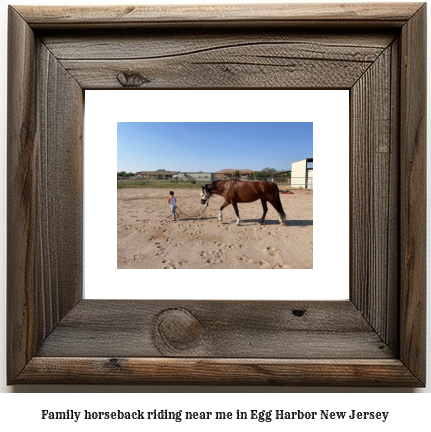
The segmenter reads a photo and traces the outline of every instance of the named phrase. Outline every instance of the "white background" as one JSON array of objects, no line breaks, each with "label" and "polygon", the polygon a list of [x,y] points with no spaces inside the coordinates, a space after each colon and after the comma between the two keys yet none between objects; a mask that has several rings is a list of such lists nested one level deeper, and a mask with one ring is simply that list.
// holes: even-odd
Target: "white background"
[{"label": "white background", "polygon": [[[260,299],[323,300],[347,299],[349,294],[349,93],[345,90],[321,91],[242,90],[230,91],[199,90],[179,91],[95,91],[86,91],[85,100],[85,237],[85,298],[126,299]],[[178,122],[192,121],[285,122],[313,122],[313,153],[306,157],[314,157],[313,248],[313,269],[276,270],[184,269],[174,273],[175,285],[164,269],[138,270],[117,269],[117,193],[115,176],[104,179],[102,188],[99,174],[93,175],[102,167],[104,173],[115,172],[117,149],[117,122],[138,121]],[[200,194],[196,189],[196,206],[200,207]],[[277,156],[282,160],[284,155]]]},{"label": "white background", "polygon": [[[335,410],[352,409],[375,410],[389,410],[393,413],[387,423],[367,423],[360,421],[349,423],[301,423],[300,426],[306,430],[316,430],[316,424],[322,430],[339,430],[362,431],[366,429],[381,430],[407,429],[413,427],[430,428],[429,408],[431,401],[431,374],[428,367],[428,386],[425,390],[368,388],[323,388],[223,387],[177,387],[109,386],[47,385],[19,386],[7,387],[5,383],[5,247],[4,245],[0,269],[2,283],[1,287],[0,306],[2,312],[0,354],[0,391],[5,392],[0,395],[0,427],[5,430],[19,429],[24,426],[31,430],[58,431],[60,427],[65,430],[94,430],[95,425],[102,426],[104,430],[117,430],[121,427],[140,431],[151,428],[140,423],[128,426],[122,423],[111,422],[78,424],[52,422],[48,424],[39,420],[41,409],[63,410],[70,409],[157,409],[177,407],[181,404],[182,409],[234,410],[240,405],[245,409],[314,409],[331,409]],[[0,88],[1,99],[0,111],[1,145],[5,148],[6,101],[6,74],[5,70],[6,58],[7,6],[3,1],[1,5],[1,78],[3,84]],[[13,4],[64,4],[85,5],[94,4],[103,5],[120,3],[120,1],[70,0],[41,1],[25,0],[15,0]],[[250,430],[268,428],[287,430],[298,423],[248,423],[246,427]],[[0,231],[1,242],[5,245],[4,213],[5,209],[5,188],[0,191],[0,206],[3,222]],[[220,423],[210,423],[206,425],[202,423],[195,423],[192,428],[220,429]],[[84,394],[92,392],[125,392],[120,395],[108,394],[100,395]],[[224,3],[217,0],[206,1],[202,0],[196,2],[183,0],[183,3]],[[237,430],[238,423],[221,425],[221,427]],[[428,323],[428,360],[431,356],[429,352],[431,328]],[[191,424],[179,423],[175,427],[192,429]],[[153,0],[147,4],[164,3],[173,3],[173,1]],[[0,162],[5,168],[5,153],[0,152]],[[252,3],[253,0],[242,2],[237,0],[236,3]],[[132,3],[139,4],[147,2],[136,0]],[[408,395],[413,392],[428,394],[416,395]],[[431,310],[430,299],[428,299],[428,311]],[[174,423],[165,423],[173,429]],[[173,394],[157,394],[171,391]],[[161,426],[152,424],[153,428]],[[12,392],[21,394],[6,394]],[[310,393],[304,395],[296,393]],[[41,393],[36,395],[30,393]],[[227,394],[216,394],[222,392]]]}]

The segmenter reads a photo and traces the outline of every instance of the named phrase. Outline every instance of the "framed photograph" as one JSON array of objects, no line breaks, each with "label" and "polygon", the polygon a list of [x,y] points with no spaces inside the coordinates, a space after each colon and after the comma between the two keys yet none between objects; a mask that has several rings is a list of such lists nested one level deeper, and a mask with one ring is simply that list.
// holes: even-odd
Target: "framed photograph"
[{"label": "framed photograph", "polygon": [[[84,184],[84,290],[86,299],[118,299],[281,300],[347,300],[349,294],[349,90],[271,90],[132,90],[126,91],[94,90],[85,92],[85,109]],[[207,205],[201,203],[201,187],[214,181],[221,167],[246,166],[256,170],[268,167],[266,171],[292,165],[296,171],[290,176],[273,178],[280,190],[279,196],[287,218],[281,224],[275,209],[269,202],[264,225],[259,223],[262,213],[261,200],[238,204],[241,222],[238,226],[233,206],[226,206],[219,221],[223,198],[214,194]],[[101,143],[103,143],[103,171],[140,171],[131,178],[110,178],[98,173],[101,161]],[[315,157],[318,163],[313,171],[323,180],[314,191],[310,169],[308,179],[302,177],[308,163],[306,157]],[[181,216],[177,222],[173,221],[167,198],[171,190],[175,191]],[[173,268],[182,270],[170,278],[155,269]],[[328,272],[332,274],[331,285],[315,284],[315,278],[324,280]],[[168,170],[141,174],[143,167],[164,167]],[[178,179],[169,178],[181,168]],[[252,174],[258,178],[266,172],[258,171]],[[328,201],[335,203],[328,212]],[[241,182],[256,182],[243,177]],[[295,269],[288,272],[273,269]],[[291,189],[289,194],[283,194],[286,188]]]},{"label": "framed photograph", "polygon": [[[173,91],[133,92],[132,97],[141,101],[136,103],[141,118],[147,117],[145,106],[151,97],[164,99],[163,110],[156,115],[165,121],[139,122],[124,121],[113,123],[117,128],[117,151],[110,145],[113,158],[118,157],[117,167],[123,166],[129,167],[125,176],[118,176],[123,170],[117,168],[117,188],[109,188],[113,198],[97,198],[101,188],[96,186],[91,198],[99,209],[105,201],[117,203],[117,268],[127,270],[118,273],[121,277],[130,269],[218,269],[313,269],[313,122],[280,121],[261,121],[262,112],[270,110],[268,100],[274,109],[278,108],[278,97],[286,98],[293,111],[296,105],[289,91],[230,90],[228,94],[233,110],[222,109],[227,92],[210,90]],[[193,121],[167,121],[169,107],[172,120],[178,117],[177,108],[180,104]],[[259,121],[252,121],[248,114],[240,116],[249,121],[234,121],[233,111],[238,108],[242,115],[252,110]],[[95,249],[101,251],[101,240],[111,228],[101,226]],[[214,121],[197,121],[197,114],[206,104],[205,115]],[[100,157],[99,146],[92,144],[96,158],[90,165],[96,166]],[[217,121],[212,111],[219,112],[231,121]],[[294,176],[289,170],[276,169],[282,163],[290,168],[294,163]],[[301,212],[291,213],[288,221],[287,207],[301,208]],[[345,108],[345,131],[348,135],[348,107],[346,103]],[[116,92],[112,98],[124,95],[128,96],[132,92]],[[290,117],[286,109],[278,116],[286,119]],[[218,278],[229,277],[227,272],[218,272]],[[249,286],[253,287],[252,272],[241,272],[250,275]],[[346,162],[345,182],[348,186],[348,166]],[[306,91],[296,91],[296,95],[306,97]],[[176,166],[174,171],[157,166]],[[96,227],[102,223],[103,218],[96,218]],[[343,149],[349,149],[347,135]],[[181,272],[193,278],[194,272]],[[150,112],[157,105],[149,102]],[[103,98],[111,110],[115,107]],[[102,214],[113,213],[108,208]],[[348,229],[342,237],[348,239]],[[106,91],[107,98],[114,92]],[[344,102],[349,95],[344,91]],[[141,170],[146,166],[154,170]],[[108,118],[101,116],[106,124]],[[348,204],[348,190],[345,199]]]},{"label": "framed photograph", "polygon": [[[426,3],[312,4],[143,7],[9,7],[7,167],[7,379],[9,385],[29,383],[257,385],[334,386],[383,386],[424,387],[426,382],[426,43]],[[231,90],[349,90],[349,298],[345,300],[315,300],[160,298],[140,300],[86,299],[83,294],[84,268],[84,113],[85,91],[96,90],[151,91],[225,90],[227,99]],[[328,271],[317,283],[330,287],[334,271]],[[293,271],[281,268],[273,272]]]}]

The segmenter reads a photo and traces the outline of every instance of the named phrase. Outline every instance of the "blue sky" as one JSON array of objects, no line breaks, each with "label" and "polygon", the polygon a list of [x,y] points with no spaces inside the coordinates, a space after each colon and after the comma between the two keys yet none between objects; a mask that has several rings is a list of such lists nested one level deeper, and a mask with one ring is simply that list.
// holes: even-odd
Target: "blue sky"
[{"label": "blue sky", "polygon": [[133,172],[162,169],[173,171],[196,172],[196,171],[215,172],[226,168],[260,170],[269,167],[279,170],[290,170],[292,162],[313,157],[313,124],[309,122],[296,123],[292,122],[265,123],[251,122],[222,122],[218,123],[198,122],[169,123],[161,122],[118,122],[117,127],[117,171]]}]

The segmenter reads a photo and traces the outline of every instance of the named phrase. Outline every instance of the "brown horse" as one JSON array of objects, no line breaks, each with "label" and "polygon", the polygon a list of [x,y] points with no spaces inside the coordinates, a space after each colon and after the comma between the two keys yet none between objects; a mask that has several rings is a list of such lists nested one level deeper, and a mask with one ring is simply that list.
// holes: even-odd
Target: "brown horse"
[{"label": "brown horse", "polygon": [[260,199],[263,207],[263,215],[258,224],[263,224],[268,210],[267,204],[268,200],[277,212],[279,216],[280,223],[284,225],[283,221],[286,217],[281,203],[278,186],[275,183],[266,181],[242,181],[234,178],[230,180],[221,180],[202,186],[201,197],[201,203],[205,204],[212,194],[216,194],[222,196],[225,200],[224,204],[220,207],[219,216],[219,220],[222,221],[222,210],[231,203],[238,218],[237,224],[241,223],[237,203],[246,203],[253,202]]}]

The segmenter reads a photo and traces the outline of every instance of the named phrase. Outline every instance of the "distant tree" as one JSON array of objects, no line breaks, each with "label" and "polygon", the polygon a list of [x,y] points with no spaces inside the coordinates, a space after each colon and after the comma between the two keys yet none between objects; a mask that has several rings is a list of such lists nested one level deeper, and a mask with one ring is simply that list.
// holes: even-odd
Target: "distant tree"
[{"label": "distant tree", "polygon": [[158,169],[155,171],[167,171],[164,169]]},{"label": "distant tree", "polygon": [[273,168],[267,167],[260,171],[254,171],[252,174],[254,178],[273,178],[275,173],[277,172],[277,170]]},{"label": "distant tree", "polygon": [[290,172],[289,172],[286,170],[281,170],[280,173],[282,173],[278,176],[285,177],[290,177]]},{"label": "distant tree", "polygon": [[239,170],[236,170],[233,174],[234,179],[235,178],[239,178],[240,177],[240,173]]},{"label": "distant tree", "polygon": [[268,167],[267,167],[260,171],[265,175],[262,176],[267,177],[273,177],[274,175],[277,171],[276,169]]},{"label": "distant tree", "polygon": [[117,172],[117,177],[128,177],[135,176],[135,173],[123,171],[119,172]]},{"label": "distant tree", "polygon": [[203,171],[199,171],[198,173],[203,173]]}]

